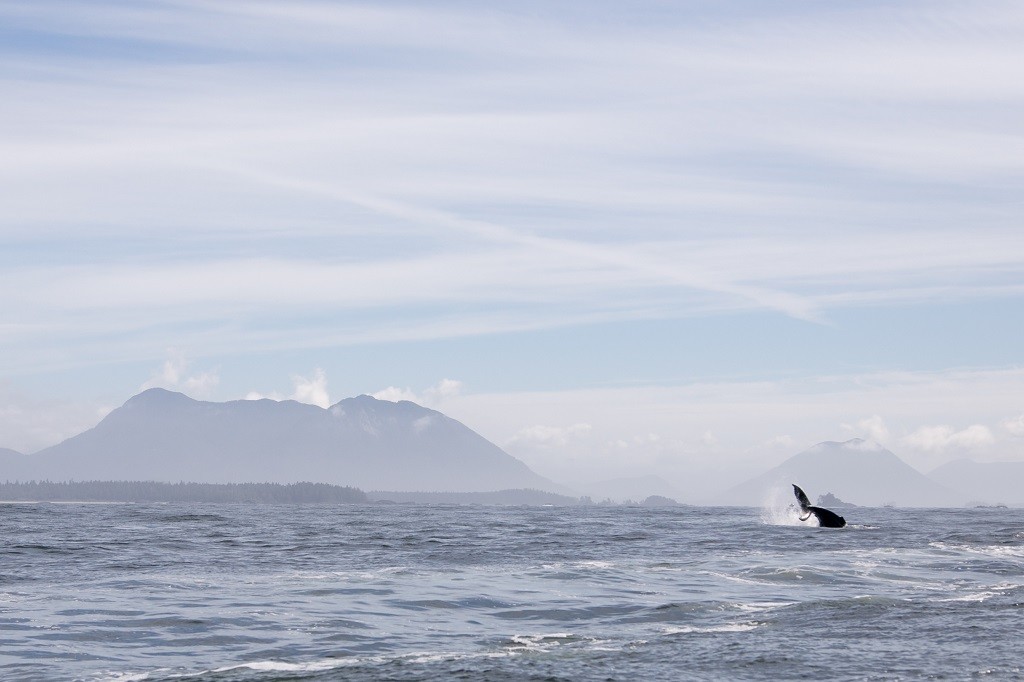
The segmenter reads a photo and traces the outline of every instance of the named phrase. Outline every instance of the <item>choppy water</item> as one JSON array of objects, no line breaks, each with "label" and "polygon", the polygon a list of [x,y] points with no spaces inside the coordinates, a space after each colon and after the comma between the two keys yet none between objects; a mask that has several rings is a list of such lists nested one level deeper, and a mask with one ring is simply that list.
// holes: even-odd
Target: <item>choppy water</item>
[{"label": "choppy water", "polygon": [[0,680],[156,680],[567,679],[875,679],[962,678],[1017,679],[1024,677],[1024,510],[853,510],[844,513],[853,526],[839,530],[775,524],[788,518],[745,508],[516,508],[433,506],[62,505],[0,504]]}]

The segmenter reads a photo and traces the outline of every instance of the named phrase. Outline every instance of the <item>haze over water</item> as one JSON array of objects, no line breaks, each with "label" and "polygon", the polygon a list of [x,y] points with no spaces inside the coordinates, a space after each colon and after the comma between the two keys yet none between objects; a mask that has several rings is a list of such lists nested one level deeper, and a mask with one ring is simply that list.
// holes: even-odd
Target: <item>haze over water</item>
[{"label": "haze over water", "polygon": [[1024,598],[1024,509],[844,509],[850,527],[838,531],[791,525],[785,514],[752,508],[514,507],[395,505],[320,506],[254,505],[93,505],[13,504],[0,506],[0,677],[6,680],[73,679],[89,680],[470,679],[909,679],[926,677],[1020,679],[1019,627]]}]

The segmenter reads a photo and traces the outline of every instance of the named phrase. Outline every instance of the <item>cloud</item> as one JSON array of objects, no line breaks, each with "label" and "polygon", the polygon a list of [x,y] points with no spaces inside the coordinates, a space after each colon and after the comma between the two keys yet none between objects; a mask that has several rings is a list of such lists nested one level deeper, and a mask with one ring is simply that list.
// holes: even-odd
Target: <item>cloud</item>
[{"label": "cloud", "polygon": [[189,362],[181,351],[172,348],[167,350],[169,357],[165,360],[160,371],[140,387],[143,390],[155,387],[176,387],[179,383],[182,373],[187,369]]},{"label": "cloud", "polygon": [[506,443],[506,447],[513,448],[551,449],[563,448],[582,437],[588,435],[594,427],[587,423],[578,423],[567,426],[552,426],[540,424],[522,428]]},{"label": "cloud", "polygon": [[420,395],[409,388],[402,388],[391,386],[376,392],[371,395],[378,399],[394,402],[407,401],[430,407],[440,406],[445,400],[459,396],[463,388],[463,383],[457,380],[444,378],[434,386],[425,389]]},{"label": "cloud", "polygon": [[277,401],[280,401],[286,399],[284,396],[276,392],[273,392],[269,394],[265,394],[257,391],[249,391],[244,398],[246,400],[253,400],[251,401],[266,399]]},{"label": "cloud", "polygon": [[426,398],[429,403],[439,403],[448,398],[454,397],[459,395],[463,389],[463,385],[460,381],[446,378],[441,380],[437,385],[426,390],[425,394]]},{"label": "cloud", "polygon": [[332,404],[327,388],[327,379],[325,373],[320,367],[314,370],[313,376],[308,378],[300,375],[291,375],[294,391],[290,399],[300,402],[319,406],[326,409]]},{"label": "cloud", "polygon": [[843,443],[844,448],[858,451],[875,452],[884,449],[884,446],[874,440],[865,440],[854,440]]},{"label": "cloud", "polygon": [[877,414],[860,420],[854,425],[842,424],[843,429],[857,434],[869,440],[879,444],[884,444],[890,439],[890,433],[882,417]]},{"label": "cloud", "polygon": [[386,388],[371,394],[375,399],[393,402],[407,401],[419,404],[420,399],[410,388],[401,388],[390,386]]},{"label": "cloud", "polygon": [[220,378],[217,372],[209,371],[211,372],[203,372],[197,375],[188,377],[183,384],[187,392],[193,395],[205,396],[210,394],[219,386]]},{"label": "cloud", "polygon": [[32,454],[43,448],[53,445],[93,427],[112,410],[111,406],[97,402],[46,398],[42,399],[14,387],[4,380],[0,381],[0,448],[9,448],[25,454]]},{"label": "cloud", "polygon": [[779,448],[789,451],[797,445],[796,441],[792,436],[784,434],[785,435],[774,436],[763,444],[769,448]]},{"label": "cloud", "polygon": [[154,374],[151,378],[140,386],[140,391],[156,387],[179,390],[183,391],[194,397],[207,397],[219,386],[220,380],[219,373],[215,370],[210,370],[187,376],[188,370],[192,363],[181,350],[174,348],[169,348],[167,358],[159,371]]},{"label": "cloud", "polygon": [[1024,414],[1017,417],[1004,420],[1002,423],[1003,428],[1011,435],[1015,437],[1024,437]]},{"label": "cloud", "polygon": [[944,451],[948,448],[973,449],[983,448],[994,443],[995,439],[990,429],[983,425],[976,424],[956,432],[952,427],[947,425],[925,426],[902,438],[903,443],[923,451],[936,453]]}]

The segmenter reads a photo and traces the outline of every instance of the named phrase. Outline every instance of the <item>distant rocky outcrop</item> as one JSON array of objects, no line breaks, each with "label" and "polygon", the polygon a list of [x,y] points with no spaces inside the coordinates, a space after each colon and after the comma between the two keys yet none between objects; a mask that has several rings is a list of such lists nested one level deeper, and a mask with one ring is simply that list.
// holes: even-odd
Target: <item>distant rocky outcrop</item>
[{"label": "distant rocky outcrop", "polygon": [[639,505],[646,507],[672,507],[679,506],[679,503],[675,500],[671,498],[658,495],[651,495],[642,501]]},{"label": "distant rocky outcrop", "polygon": [[843,501],[830,492],[828,492],[818,497],[817,505],[823,507],[832,509],[855,508],[861,506]]},{"label": "distant rocky outcrop", "polygon": [[778,466],[724,493],[722,497],[724,503],[753,506],[762,506],[777,498],[784,500],[792,498],[792,484],[797,483],[811,496],[827,491],[861,506],[949,506],[962,504],[962,496],[928,478],[904,462],[892,452],[875,443],[859,439],[843,442],[823,442],[790,458]]},{"label": "distant rocky outcrop", "polygon": [[367,489],[469,491],[527,488],[558,490],[558,486],[530,470],[526,465],[456,420],[408,401],[390,402],[363,396],[344,400],[326,409],[293,401],[245,400],[221,403],[197,401],[179,393],[153,388],[134,397],[108,415],[96,427],[38,453],[10,462],[10,457],[0,460],[0,480],[146,480],[167,482],[190,481],[220,483],[312,481]]}]

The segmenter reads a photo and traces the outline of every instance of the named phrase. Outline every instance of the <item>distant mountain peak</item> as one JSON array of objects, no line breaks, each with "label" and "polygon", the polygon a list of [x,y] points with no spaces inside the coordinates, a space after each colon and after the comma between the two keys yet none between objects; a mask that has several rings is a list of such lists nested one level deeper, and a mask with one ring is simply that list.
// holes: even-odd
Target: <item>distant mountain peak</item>
[{"label": "distant mountain peak", "polygon": [[929,479],[875,441],[855,438],[843,442],[831,441],[822,442],[791,457],[772,469],[741,484],[726,492],[722,497],[736,502],[756,505],[764,501],[772,491],[781,491],[784,497],[788,496],[789,485],[797,483],[812,496],[828,492],[857,504],[878,506],[890,503],[912,506],[932,506],[946,504],[956,498],[952,492]]},{"label": "distant mountain peak", "polygon": [[193,399],[182,393],[158,387],[153,387],[143,391],[126,401],[125,406],[150,405],[165,405],[179,403],[194,402]]},{"label": "distant mountain peak", "polygon": [[875,441],[865,439],[857,437],[844,441],[826,441],[818,443],[808,450],[814,452],[823,451],[847,450],[858,451],[887,451],[884,447]]},{"label": "distant mountain peak", "polygon": [[398,406],[403,406],[404,410],[412,407],[420,409],[426,409],[416,403],[405,400],[394,402],[396,401],[383,400],[367,394],[362,394],[357,396],[343,399],[334,405],[341,406],[358,407],[364,409],[394,409]]}]

